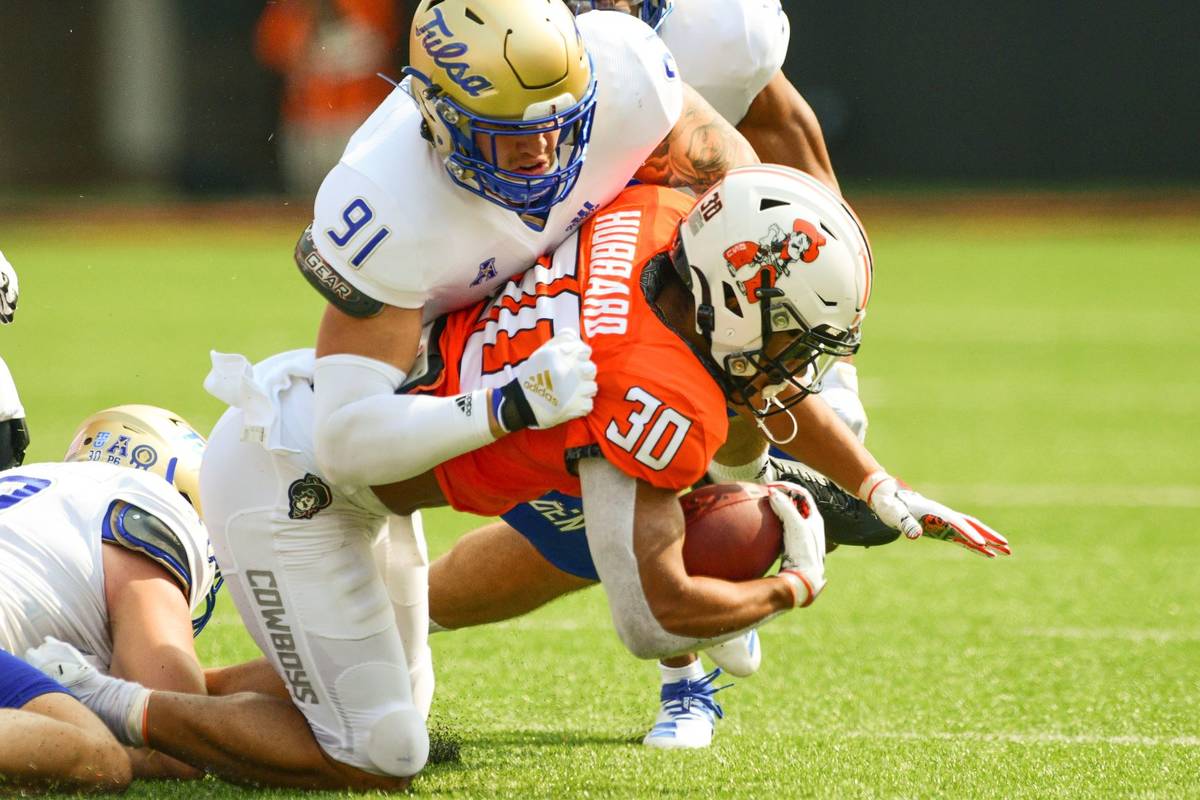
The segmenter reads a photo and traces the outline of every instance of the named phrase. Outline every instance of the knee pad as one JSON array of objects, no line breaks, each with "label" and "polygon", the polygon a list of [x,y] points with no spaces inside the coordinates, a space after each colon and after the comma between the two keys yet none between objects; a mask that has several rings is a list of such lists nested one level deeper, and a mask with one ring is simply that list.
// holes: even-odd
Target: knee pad
[{"label": "knee pad", "polygon": [[429,756],[429,739],[422,714],[414,707],[409,705],[392,710],[380,717],[371,727],[366,744],[366,754],[371,763],[383,774],[399,777],[415,776],[424,766]]}]

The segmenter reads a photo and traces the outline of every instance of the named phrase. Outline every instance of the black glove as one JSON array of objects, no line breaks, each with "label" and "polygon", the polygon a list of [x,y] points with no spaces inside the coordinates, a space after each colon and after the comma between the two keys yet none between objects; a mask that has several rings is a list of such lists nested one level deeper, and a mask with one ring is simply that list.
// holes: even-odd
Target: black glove
[{"label": "black glove", "polygon": [[27,424],[24,418],[0,421],[0,469],[9,469],[22,464],[30,439]]}]

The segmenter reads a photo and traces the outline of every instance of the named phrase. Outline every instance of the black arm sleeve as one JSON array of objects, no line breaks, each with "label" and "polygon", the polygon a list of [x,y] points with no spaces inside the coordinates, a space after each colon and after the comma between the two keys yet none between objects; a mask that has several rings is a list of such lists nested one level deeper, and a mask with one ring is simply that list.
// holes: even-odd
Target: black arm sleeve
[{"label": "black arm sleeve", "polygon": [[380,314],[385,304],[361,292],[342,277],[317,251],[312,235],[312,226],[308,225],[298,241],[295,250],[295,261],[302,275],[329,303],[344,313],[357,318],[367,318]]}]

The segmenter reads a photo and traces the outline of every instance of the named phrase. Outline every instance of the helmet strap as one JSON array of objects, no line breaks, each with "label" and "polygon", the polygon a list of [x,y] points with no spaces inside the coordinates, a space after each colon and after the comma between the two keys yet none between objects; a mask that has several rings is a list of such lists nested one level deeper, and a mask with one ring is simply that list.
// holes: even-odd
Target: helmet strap
[{"label": "helmet strap", "polygon": [[[764,404],[755,415],[755,422],[767,440],[778,445],[783,445],[792,442],[798,434],[798,423],[794,416],[790,407],[783,406],[774,393],[764,397]],[[792,432],[784,439],[777,439],[765,424],[764,420],[772,404],[777,405],[781,411],[771,414],[785,413],[792,423]]]}]

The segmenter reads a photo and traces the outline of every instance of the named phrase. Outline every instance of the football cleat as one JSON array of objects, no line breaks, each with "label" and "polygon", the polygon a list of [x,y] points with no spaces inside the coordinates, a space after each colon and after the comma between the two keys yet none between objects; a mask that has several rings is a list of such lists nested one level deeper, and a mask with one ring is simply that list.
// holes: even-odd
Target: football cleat
[{"label": "football cleat", "polygon": [[704,651],[708,658],[716,664],[719,669],[735,677],[750,677],[760,668],[762,656],[759,638],[756,630],[752,630],[747,633]]},{"label": "football cleat", "polygon": [[723,709],[713,698],[716,692],[726,688],[732,684],[713,688],[712,684],[723,671],[719,667],[697,680],[685,679],[663,685],[661,689],[661,709],[653,727],[643,740],[644,745],[661,749],[704,748],[711,745],[716,720],[723,717]]},{"label": "football cleat", "polygon": [[887,544],[899,538],[899,533],[879,519],[866,503],[842,489],[828,479],[797,462],[774,458],[769,461],[777,476],[777,480],[797,484],[807,489],[812,496],[825,523],[827,550],[831,550],[837,545],[846,545],[868,547]]}]

